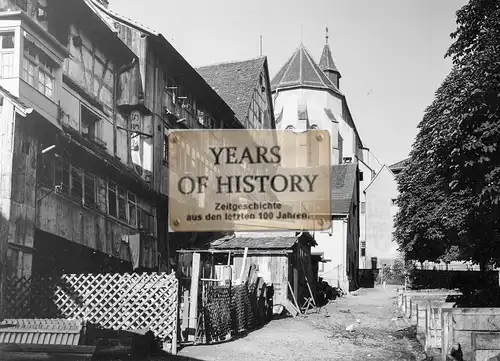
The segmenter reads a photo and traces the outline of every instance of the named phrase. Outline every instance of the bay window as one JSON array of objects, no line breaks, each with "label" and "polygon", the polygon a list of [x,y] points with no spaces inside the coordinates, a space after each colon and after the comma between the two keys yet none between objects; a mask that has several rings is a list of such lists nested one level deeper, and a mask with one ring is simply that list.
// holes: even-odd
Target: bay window
[{"label": "bay window", "polygon": [[24,53],[21,78],[30,85],[48,98],[53,100],[54,96],[54,65],[52,60],[40,49],[26,39],[24,39]]},{"label": "bay window", "polygon": [[0,34],[0,78],[8,78],[14,75],[13,71],[14,67],[14,41],[15,39],[14,32],[4,32]]}]

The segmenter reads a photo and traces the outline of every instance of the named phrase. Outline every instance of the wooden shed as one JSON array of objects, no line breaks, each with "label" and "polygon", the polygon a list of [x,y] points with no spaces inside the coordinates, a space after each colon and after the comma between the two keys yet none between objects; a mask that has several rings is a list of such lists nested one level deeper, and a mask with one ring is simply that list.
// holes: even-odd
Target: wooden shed
[{"label": "wooden shed", "polygon": [[263,278],[267,284],[272,284],[274,289],[273,302],[275,311],[279,312],[285,300],[292,299],[289,289],[288,282],[300,306],[302,306],[306,298],[310,296],[308,284],[314,294],[316,283],[313,276],[311,260],[311,247],[316,246],[316,242],[309,233],[282,232],[282,233],[269,232],[263,233],[250,232],[237,234],[232,238],[224,238],[211,242],[209,249],[213,252],[229,254],[229,262],[232,267],[232,280],[239,279],[244,258],[245,248],[247,248],[247,258],[244,266],[247,271],[252,263],[258,267],[259,276]]}]

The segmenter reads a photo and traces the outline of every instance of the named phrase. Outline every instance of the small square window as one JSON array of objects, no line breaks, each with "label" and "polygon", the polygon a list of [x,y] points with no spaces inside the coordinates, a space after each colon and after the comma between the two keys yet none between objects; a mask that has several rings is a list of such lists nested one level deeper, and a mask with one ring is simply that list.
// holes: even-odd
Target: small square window
[{"label": "small square window", "polygon": [[14,47],[14,32],[8,32],[10,33],[5,33],[1,34],[1,41],[2,49],[13,49]]}]

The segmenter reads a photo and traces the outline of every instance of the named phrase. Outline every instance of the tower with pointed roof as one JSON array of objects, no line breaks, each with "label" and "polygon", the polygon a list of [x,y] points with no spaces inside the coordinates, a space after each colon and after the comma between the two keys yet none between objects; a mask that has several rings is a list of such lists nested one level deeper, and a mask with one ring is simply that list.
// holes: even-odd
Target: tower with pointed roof
[{"label": "tower with pointed roof", "polygon": [[329,37],[328,32],[328,26],[326,29],[326,33],[325,37],[326,41],[324,46],[319,64],[320,67],[334,85],[340,90],[340,86],[339,82],[341,77],[341,74],[334,62],[330,46],[328,42]]},{"label": "tower with pointed roof", "polygon": [[326,38],[327,42],[323,50],[323,54],[319,63],[315,61],[305,46],[301,43],[291,56],[279,70],[271,82],[271,90],[273,94],[275,115],[277,129],[288,129],[305,130],[312,127],[329,130],[331,135],[332,151],[332,164],[338,164],[348,161],[354,162],[363,157],[363,144],[349,110],[345,96],[339,89],[340,73],[334,63],[330,48],[328,44],[328,32]]},{"label": "tower with pointed roof", "polygon": [[[326,41],[320,61],[317,63],[303,44],[298,47],[278,71],[271,82],[271,90],[273,94],[276,128],[303,131],[314,128],[329,130],[331,137],[332,188],[332,229],[328,232],[318,232],[314,235],[318,245],[316,250],[323,254],[325,258],[331,260],[320,273],[320,277],[332,285],[348,290],[356,289],[357,283],[357,271],[359,267],[359,242],[363,227],[359,204],[363,196],[362,190],[370,182],[373,172],[366,159],[369,151],[363,145],[345,96],[339,89],[339,82],[341,75],[334,62],[326,31]],[[360,172],[364,173],[362,178]]]}]

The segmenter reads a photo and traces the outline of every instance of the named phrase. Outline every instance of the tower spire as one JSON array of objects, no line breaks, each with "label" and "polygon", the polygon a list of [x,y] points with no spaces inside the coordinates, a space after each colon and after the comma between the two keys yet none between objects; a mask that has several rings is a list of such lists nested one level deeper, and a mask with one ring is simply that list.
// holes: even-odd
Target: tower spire
[{"label": "tower spire", "polygon": [[340,73],[336,67],[334,62],[329,44],[328,45],[329,40],[329,36],[328,27],[326,27],[325,36],[326,42],[324,46],[323,50],[319,64],[320,67],[327,76],[333,83],[339,89],[339,81],[341,77]]}]

